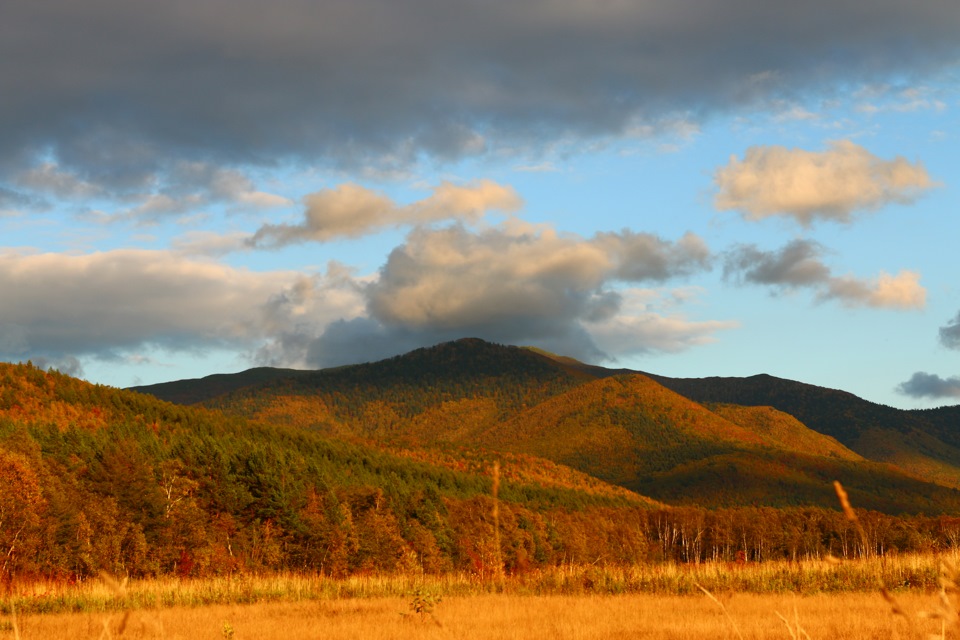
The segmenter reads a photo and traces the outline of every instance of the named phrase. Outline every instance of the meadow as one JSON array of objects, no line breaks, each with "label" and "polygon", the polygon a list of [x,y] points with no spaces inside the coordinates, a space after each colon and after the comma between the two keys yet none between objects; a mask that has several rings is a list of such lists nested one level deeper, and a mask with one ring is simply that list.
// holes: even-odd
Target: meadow
[{"label": "meadow", "polygon": [[608,638],[625,635],[634,638],[772,638],[849,639],[955,637],[954,555],[940,557],[911,555],[839,563],[827,561],[748,563],[663,564],[626,567],[567,566],[484,580],[473,574],[425,575],[370,575],[339,579],[303,574],[252,575],[190,580],[170,578],[118,582],[108,576],[78,584],[35,582],[10,585],[0,620],[0,638],[31,640],[39,638],[370,638],[374,639],[441,638]]}]

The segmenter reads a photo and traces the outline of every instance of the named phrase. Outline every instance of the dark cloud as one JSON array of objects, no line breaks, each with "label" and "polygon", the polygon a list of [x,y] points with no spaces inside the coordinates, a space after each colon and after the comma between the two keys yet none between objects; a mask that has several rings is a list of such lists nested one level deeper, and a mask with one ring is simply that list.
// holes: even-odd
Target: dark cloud
[{"label": "dark cloud", "polygon": [[24,207],[37,208],[35,207],[46,206],[43,202],[26,194],[0,186],[0,216],[5,211],[14,211]]},{"label": "dark cloud", "polygon": [[960,311],[957,316],[946,325],[939,329],[939,336],[941,344],[947,348],[960,350]]},{"label": "dark cloud", "polygon": [[795,240],[783,247],[779,252],[763,251],[752,245],[740,246],[727,254],[724,269],[725,276],[736,276],[749,283],[791,287],[818,285],[830,279],[830,271],[820,259],[823,252],[822,246],[815,242],[803,240]]},{"label": "dark cloud", "polygon": [[172,158],[219,163],[264,163],[297,158],[342,165],[405,164],[423,155],[447,159],[499,147],[539,147],[562,138],[599,138],[667,119],[679,112],[700,116],[748,102],[937,70],[957,59],[960,11],[948,0],[898,0],[771,3],[766,0],[577,3],[566,0],[455,0],[361,0],[316,2],[284,0],[267,5],[251,0],[175,0],[151,3],[6,0],[0,22],[0,165],[23,169],[24,159],[47,154],[83,183],[141,192]]},{"label": "dark cloud", "polygon": [[400,326],[386,326],[373,319],[365,317],[335,322],[326,327],[325,331],[308,345],[306,363],[310,367],[323,368],[379,360],[408,352],[414,349],[461,338],[465,336],[477,337],[494,342],[538,347],[590,362],[607,359],[608,355],[597,348],[593,339],[584,328],[570,323],[558,324],[552,334],[537,333],[535,327],[520,325],[508,329],[505,325],[480,327],[474,331],[453,329],[442,331],[423,329],[410,329]]},{"label": "dark cloud", "polygon": [[919,273],[904,270],[893,276],[883,272],[875,278],[862,279],[851,276],[834,276],[829,267],[820,259],[825,250],[820,244],[806,240],[793,240],[778,251],[763,251],[752,245],[739,245],[724,255],[724,277],[744,283],[767,285],[780,290],[807,288],[815,292],[819,300],[837,300],[848,306],[864,306],[878,308],[907,309],[921,308],[925,305],[926,291],[919,283]]},{"label": "dark cloud", "polygon": [[960,398],[960,377],[943,378],[935,374],[917,372],[912,375],[910,379],[900,384],[896,389],[899,393],[917,398],[928,398],[932,399],[943,398]]}]

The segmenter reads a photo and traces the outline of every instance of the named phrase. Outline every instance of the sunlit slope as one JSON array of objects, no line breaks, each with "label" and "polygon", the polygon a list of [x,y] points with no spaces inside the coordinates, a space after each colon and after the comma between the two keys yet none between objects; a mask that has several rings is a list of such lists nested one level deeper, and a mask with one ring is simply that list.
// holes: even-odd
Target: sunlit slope
[{"label": "sunlit slope", "polygon": [[768,406],[744,406],[728,404],[712,404],[707,407],[717,415],[757,433],[771,446],[782,450],[811,455],[833,457],[848,460],[861,461],[865,459],[838,442],[835,438],[820,433],[811,429],[791,415]]},{"label": "sunlit slope", "polygon": [[832,480],[842,480],[855,488],[860,505],[891,512],[936,511],[941,505],[958,503],[957,493],[908,476],[890,466],[865,460],[828,437],[812,431],[790,416],[768,408],[718,407],[716,412],[671,391],[642,374],[606,378],[588,383],[528,410],[482,434],[480,442],[486,448],[516,451],[545,457],[672,504],[696,504],[713,507],[763,504],[774,506],[816,505],[831,506],[836,500],[831,488]]},{"label": "sunlit slope", "polygon": [[333,435],[361,437],[411,446],[470,441],[477,433],[527,408],[594,378],[560,365],[547,357],[527,349],[497,345],[474,339],[462,339],[378,362],[317,371],[247,387],[211,400],[205,405],[240,415],[320,430]]},{"label": "sunlit slope", "polygon": [[729,403],[751,406],[770,406],[794,416],[809,428],[832,437],[853,451],[869,459],[894,464],[915,477],[960,489],[960,406],[928,410],[902,410],[869,402],[849,393],[765,375],[744,378],[669,378],[653,376],[662,384],[694,400],[711,403]]}]

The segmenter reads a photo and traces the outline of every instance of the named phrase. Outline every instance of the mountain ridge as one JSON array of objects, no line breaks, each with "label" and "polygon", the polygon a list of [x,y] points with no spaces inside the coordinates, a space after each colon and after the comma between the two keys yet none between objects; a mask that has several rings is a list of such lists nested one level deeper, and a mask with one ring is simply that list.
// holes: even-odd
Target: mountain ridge
[{"label": "mountain ridge", "polygon": [[[397,447],[464,447],[536,455],[634,490],[653,491],[653,497],[679,499],[677,487],[710,481],[725,484],[741,504],[763,490],[738,487],[738,476],[767,485],[765,504],[795,504],[798,495],[816,495],[817,505],[833,501],[829,491],[810,492],[804,487],[830,484],[833,476],[854,477],[874,488],[861,496],[864,506],[932,510],[931,495],[951,506],[959,499],[950,492],[960,486],[960,449],[954,451],[949,437],[941,438],[951,412],[913,413],[869,403],[851,394],[761,374],[745,378],[671,378],[637,371],[599,367],[537,349],[498,345],[475,339],[463,339],[416,350],[378,362],[271,378],[259,384],[244,386],[205,401],[206,406],[236,414]],[[749,469],[786,469],[777,477]],[[901,496],[890,501],[883,493]]]}]

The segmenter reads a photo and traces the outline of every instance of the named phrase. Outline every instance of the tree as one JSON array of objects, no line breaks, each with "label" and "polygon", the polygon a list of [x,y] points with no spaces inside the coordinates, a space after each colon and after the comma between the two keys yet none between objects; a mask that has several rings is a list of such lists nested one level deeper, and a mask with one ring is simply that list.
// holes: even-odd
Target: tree
[{"label": "tree", "polygon": [[45,503],[37,476],[26,457],[20,454],[0,449],[0,531],[0,578],[5,578],[12,574],[34,551],[39,543],[39,527]]}]

